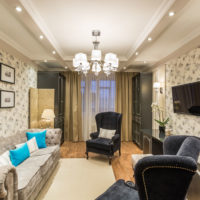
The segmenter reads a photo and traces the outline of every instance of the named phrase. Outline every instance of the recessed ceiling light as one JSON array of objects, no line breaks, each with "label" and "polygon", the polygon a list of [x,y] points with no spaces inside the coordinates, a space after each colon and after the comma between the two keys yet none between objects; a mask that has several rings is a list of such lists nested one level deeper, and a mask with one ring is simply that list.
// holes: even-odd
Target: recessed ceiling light
[{"label": "recessed ceiling light", "polygon": [[66,67],[65,65],[65,69],[68,69],[67,65]]},{"label": "recessed ceiling light", "polygon": [[44,62],[46,63],[47,61],[45,58]]},{"label": "recessed ceiling light", "polygon": [[52,50],[52,54],[56,54],[56,53],[55,49],[53,52]]},{"label": "recessed ceiling light", "polygon": [[175,14],[173,11],[169,12],[168,16],[169,15],[171,17],[175,15]]},{"label": "recessed ceiling light", "polygon": [[126,68],[127,67],[123,67],[124,71]]},{"label": "recessed ceiling light", "polygon": [[152,38],[150,37],[148,37],[148,41],[152,41]]},{"label": "recessed ceiling light", "polygon": [[38,37],[42,40],[44,37],[45,36],[41,35]]},{"label": "recessed ceiling light", "polygon": [[22,8],[19,6],[17,6],[16,9],[17,12],[22,12]]},{"label": "recessed ceiling light", "polygon": [[135,53],[136,57],[139,53],[137,52]]}]

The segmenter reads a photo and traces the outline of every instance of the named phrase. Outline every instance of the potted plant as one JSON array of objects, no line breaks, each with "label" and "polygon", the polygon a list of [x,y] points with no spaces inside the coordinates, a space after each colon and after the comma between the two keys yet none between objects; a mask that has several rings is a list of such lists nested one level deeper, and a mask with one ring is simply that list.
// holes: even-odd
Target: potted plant
[{"label": "potted plant", "polygon": [[165,134],[165,130],[166,126],[169,121],[169,118],[165,119],[164,116],[164,110],[161,108],[160,107],[157,103],[152,103],[152,111],[158,114],[158,118],[160,119],[154,119],[159,125],[159,130],[160,134]]}]

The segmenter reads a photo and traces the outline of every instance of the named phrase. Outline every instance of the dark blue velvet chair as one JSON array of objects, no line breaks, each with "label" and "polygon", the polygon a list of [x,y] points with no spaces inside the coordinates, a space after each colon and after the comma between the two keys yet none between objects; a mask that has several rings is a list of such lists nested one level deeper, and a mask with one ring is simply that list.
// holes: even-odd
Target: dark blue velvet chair
[{"label": "dark blue velvet chair", "polygon": [[119,180],[109,188],[106,192],[99,196],[96,200],[184,200],[186,196],[187,192],[193,176],[196,172],[197,168],[197,160],[199,155],[200,149],[200,138],[195,137],[183,136],[170,136],[165,139],[163,147],[164,155],[160,155],[148,156],[143,158],[136,164],[134,172],[135,176],[135,180],[136,184],[130,182],[126,182],[123,180]]},{"label": "dark blue velvet chair", "polygon": [[[88,153],[90,152],[107,155],[109,159],[109,164],[111,164],[111,160],[114,154],[114,152],[119,151],[119,156],[121,153],[121,128],[122,118],[122,114],[114,112],[104,112],[100,113],[95,116],[97,128],[97,132],[91,133],[90,135],[91,139],[87,141],[86,142],[86,152],[87,160],[89,156]],[[112,139],[103,138],[97,137],[99,136],[100,128],[114,130],[116,130],[116,132]]]}]

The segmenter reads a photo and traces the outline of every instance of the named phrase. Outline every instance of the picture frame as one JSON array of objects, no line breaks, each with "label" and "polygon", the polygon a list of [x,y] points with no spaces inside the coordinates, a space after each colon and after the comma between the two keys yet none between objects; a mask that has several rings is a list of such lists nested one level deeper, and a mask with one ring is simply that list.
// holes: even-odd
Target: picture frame
[{"label": "picture frame", "polygon": [[15,84],[15,68],[12,67],[3,63],[0,63],[0,81],[12,84]]},{"label": "picture frame", "polygon": [[15,107],[15,93],[14,91],[0,90],[0,108],[11,108]]}]

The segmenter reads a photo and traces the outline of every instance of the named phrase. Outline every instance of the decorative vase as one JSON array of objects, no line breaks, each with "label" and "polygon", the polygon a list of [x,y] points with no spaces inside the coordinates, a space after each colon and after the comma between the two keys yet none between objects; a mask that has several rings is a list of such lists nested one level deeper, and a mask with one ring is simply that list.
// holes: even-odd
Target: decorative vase
[{"label": "decorative vase", "polygon": [[160,126],[159,127],[159,134],[163,136],[165,136],[165,125],[164,127]]}]

